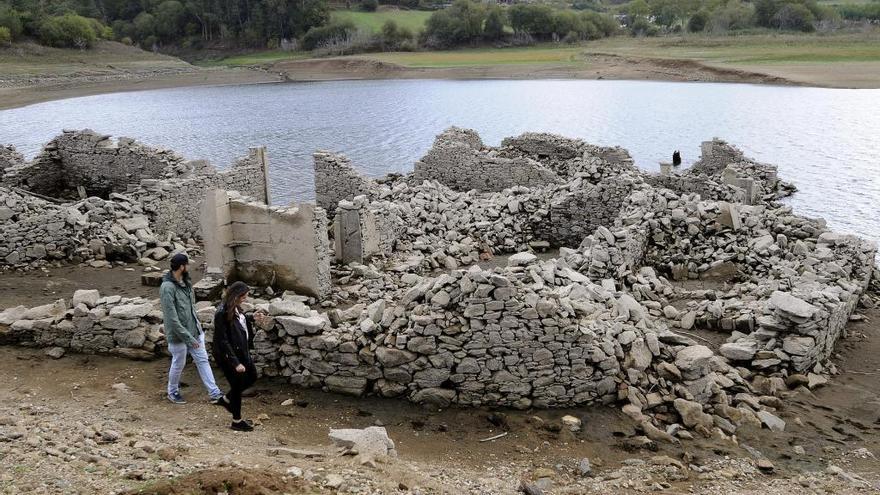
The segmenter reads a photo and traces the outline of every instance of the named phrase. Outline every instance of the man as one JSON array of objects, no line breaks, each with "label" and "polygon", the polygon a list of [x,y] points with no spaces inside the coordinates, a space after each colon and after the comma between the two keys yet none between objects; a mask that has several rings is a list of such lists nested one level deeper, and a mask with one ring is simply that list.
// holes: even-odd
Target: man
[{"label": "man", "polygon": [[217,404],[224,395],[216,385],[205,347],[204,335],[194,307],[195,300],[192,285],[188,271],[188,257],[184,254],[180,253],[173,256],[170,261],[170,271],[164,276],[160,289],[160,295],[166,340],[172,357],[167,388],[168,400],[176,404],[186,404],[179,391],[180,378],[186,362],[187,352],[191,355],[197,367],[201,380],[208,392],[211,403]]}]

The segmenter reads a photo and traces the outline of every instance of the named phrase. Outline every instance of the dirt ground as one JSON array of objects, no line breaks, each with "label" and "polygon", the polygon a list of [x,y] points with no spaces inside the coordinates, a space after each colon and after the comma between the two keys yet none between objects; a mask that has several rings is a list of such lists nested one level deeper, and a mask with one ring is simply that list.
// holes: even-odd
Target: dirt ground
[{"label": "dirt ground", "polygon": [[584,65],[558,64],[521,64],[455,67],[414,68],[378,61],[366,56],[276,62],[267,68],[269,72],[283,74],[286,79],[292,81],[349,80],[354,79],[588,79],[732,82],[767,84],[796,85],[800,83],[781,76],[764,74],[743,69],[726,69],[686,60],[670,60],[598,54],[586,54]]},{"label": "dirt ground", "polygon": [[[55,361],[34,349],[0,347],[0,477],[0,493],[114,493],[124,489],[140,493],[481,493],[515,493],[523,480],[542,480],[544,494],[665,492],[669,493],[880,493],[880,404],[880,309],[860,311],[867,319],[851,323],[834,359],[840,372],[824,388],[791,393],[779,414],[788,424],[784,433],[740,429],[735,442],[704,438],[679,444],[638,444],[636,426],[615,407],[590,407],[558,410],[428,409],[399,400],[349,397],[291,387],[281,379],[262,379],[245,402],[245,414],[261,423],[253,433],[231,432],[226,411],[208,404],[192,365],[184,374],[186,406],[175,406],[164,400],[167,361],[137,362],[112,357],[69,354]],[[154,294],[156,289],[137,284],[137,271],[79,268],[55,268],[49,275],[0,275],[0,308],[23,302],[32,305],[70,296],[73,288],[98,288],[103,293]],[[364,466],[349,457],[339,457],[326,437],[330,428],[361,427],[384,425],[396,445],[400,457]],[[575,434],[562,427],[561,418],[568,413],[583,420],[583,429]],[[767,475],[755,469],[756,458],[767,457],[776,469]],[[305,450],[296,456],[269,455],[274,447]],[[586,457],[592,465],[591,477],[580,476],[576,466]],[[106,429],[117,431],[120,440],[102,441]],[[495,441],[479,441],[507,432]]]}]

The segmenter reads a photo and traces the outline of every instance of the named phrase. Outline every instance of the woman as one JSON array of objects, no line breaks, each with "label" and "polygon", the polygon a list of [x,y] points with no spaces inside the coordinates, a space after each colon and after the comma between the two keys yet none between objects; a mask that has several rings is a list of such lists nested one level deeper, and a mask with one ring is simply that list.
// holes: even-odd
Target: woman
[{"label": "woman", "polygon": [[253,346],[254,334],[254,320],[261,324],[264,314],[258,313],[254,316],[246,315],[240,307],[249,294],[249,288],[245,283],[238,281],[228,287],[223,301],[216,311],[214,321],[213,354],[215,361],[220,367],[230,385],[230,389],[219,401],[233,416],[231,429],[239,431],[253,431],[252,421],[242,419],[241,414],[242,392],[256,382],[257,372],[249,352]]}]

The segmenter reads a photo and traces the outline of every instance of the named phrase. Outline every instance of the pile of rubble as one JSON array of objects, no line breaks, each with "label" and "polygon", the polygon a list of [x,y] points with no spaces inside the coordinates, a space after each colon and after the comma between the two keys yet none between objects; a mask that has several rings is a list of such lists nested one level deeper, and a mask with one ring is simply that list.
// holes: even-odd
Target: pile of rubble
[{"label": "pile of rubble", "polygon": [[153,265],[164,259],[172,252],[185,249],[181,243],[172,241],[172,235],[158,236],[152,231],[149,220],[139,203],[124,195],[112,194],[109,200],[93,197],[73,203],[57,204],[34,196],[24,191],[0,187],[0,262],[6,268],[27,268],[55,262],[89,263],[97,267],[106,266],[115,261]]}]

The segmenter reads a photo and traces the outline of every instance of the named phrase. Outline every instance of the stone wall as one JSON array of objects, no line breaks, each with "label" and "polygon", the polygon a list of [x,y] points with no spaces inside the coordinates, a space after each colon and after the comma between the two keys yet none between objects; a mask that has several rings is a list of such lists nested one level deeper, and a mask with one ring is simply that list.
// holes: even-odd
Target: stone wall
[{"label": "stone wall", "polygon": [[628,197],[637,178],[624,176],[604,181],[596,185],[573,183],[568,190],[558,189],[551,198],[549,218],[535,222],[535,237],[547,241],[552,246],[578,247],[586,236],[592,233],[597,227],[612,225],[619,213],[624,200]]},{"label": "stone wall", "polygon": [[561,179],[551,170],[531,159],[523,157],[513,158],[498,157],[491,151],[485,151],[476,147],[475,133],[447,132],[437,137],[433,146],[415,165],[412,178],[416,183],[426,180],[435,180],[457,191],[467,191],[473,189],[483,192],[493,192],[520,185],[532,187],[560,183]]},{"label": "stone wall", "polygon": [[698,193],[703,199],[736,202],[750,204],[751,200],[747,201],[746,191],[741,188],[728,184],[722,184],[708,176],[695,174],[672,174],[668,175],[647,175],[644,180],[653,186],[670,189],[680,195]]},{"label": "stone wall", "polygon": [[131,139],[122,137],[114,140],[109,136],[85,131],[66,131],[47,144],[39,155],[31,162],[21,162],[5,170],[0,184],[23,189],[43,196],[68,200],[80,198],[78,186],[83,188],[87,196],[109,198],[111,194],[124,192],[127,196],[140,203],[149,217],[151,226],[158,235],[176,234],[188,239],[199,236],[199,205],[210,190],[220,188],[237,190],[260,201],[269,202],[268,185],[268,163],[264,148],[251,148],[247,156],[235,161],[227,170],[218,171],[204,160],[188,161],[171,151],[147,146]]},{"label": "stone wall", "polygon": [[204,229],[213,233],[204,238],[208,273],[219,273],[228,280],[241,280],[255,285],[297,290],[318,298],[326,296],[330,289],[330,252],[327,234],[327,220],[323,209],[309,204],[293,205],[286,207],[270,207],[238,194],[217,190],[205,202],[200,216]]},{"label": "stone wall", "polygon": [[350,160],[342,155],[328,152],[318,151],[314,155],[316,204],[325,210],[331,219],[335,214],[336,206],[341,200],[351,200],[356,196],[368,195],[374,187],[374,182],[360,175],[353,167]]},{"label": "stone wall", "polygon": [[16,150],[12,145],[0,145],[0,179],[1,179],[6,169],[13,167],[18,167],[25,163],[25,159],[23,155]]},{"label": "stone wall", "polygon": [[129,299],[118,296],[101,297],[97,290],[82,290],[75,293],[70,303],[62,299],[47,305],[31,308],[21,306],[7,309],[0,313],[0,343],[40,347],[68,349],[79,353],[96,354],[113,354],[136,359],[148,359],[160,355],[166,348],[164,337],[160,330],[162,315],[157,305],[150,301],[138,298]]},{"label": "stone wall", "polygon": [[47,196],[62,198],[77,198],[77,186],[83,186],[87,195],[107,198],[111,192],[124,192],[130,184],[149,178],[160,179],[186,174],[193,168],[180,156],[170,151],[148,147],[129,138],[120,138],[114,141],[110,136],[98,134],[90,130],[78,131],[67,131],[50,141],[33,161],[7,170],[3,178],[3,183],[20,187]]},{"label": "stone wall", "polygon": [[264,148],[251,148],[247,156],[237,160],[227,169],[219,172],[212,169],[205,170],[199,175],[166,180],[142,180],[139,185],[132,186],[127,194],[143,204],[144,211],[149,214],[152,228],[158,233],[163,234],[172,232],[185,238],[193,238],[202,236],[200,224],[201,204],[212,190],[220,189],[237,191],[264,204],[268,204],[269,200],[267,185],[268,162]]},{"label": "stone wall", "polygon": [[[131,359],[148,360],[169,355],[163,329],[161,307],[158,299],[124,298],[117,295],[102,297],[97,290],[77,290],[69,301],[62,299],[50,304],[32,308],[20,306],[0,311],[0,345],[15,345],[46,348],[48,354],[56,358],[68,351],[85,354],[110,354]],[[279,376],[280,341],[273,328],[265,329],[259,328],[256,332],[252,353],[259,375]],[[198,318],[202,324],[211,357],[210,344],[213,339],[213,319],[216,308],[208,303],[197,303]]]}]

